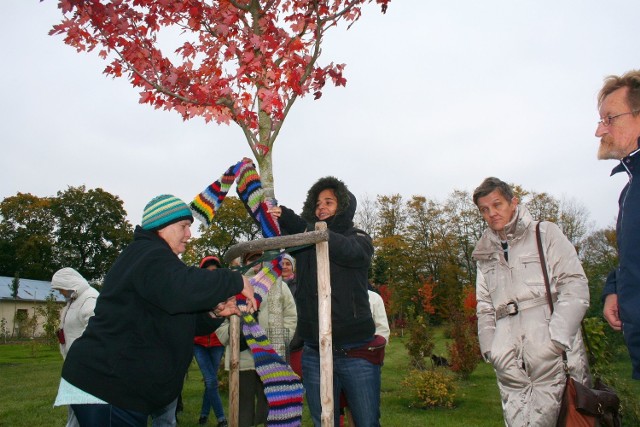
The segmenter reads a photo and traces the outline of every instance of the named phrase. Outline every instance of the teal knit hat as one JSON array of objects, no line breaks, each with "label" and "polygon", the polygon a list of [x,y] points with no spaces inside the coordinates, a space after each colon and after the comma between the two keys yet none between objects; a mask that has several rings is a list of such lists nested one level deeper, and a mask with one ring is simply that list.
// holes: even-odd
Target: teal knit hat
[{"label": "teal knit hat", "polygon": [[165,194],[153,198],[145,207],[143,214],[141,226],[144,230],[155,231],[177,222],[188,218],[192,223],[194,219],[188,205],[178,198],[172,195]]}]

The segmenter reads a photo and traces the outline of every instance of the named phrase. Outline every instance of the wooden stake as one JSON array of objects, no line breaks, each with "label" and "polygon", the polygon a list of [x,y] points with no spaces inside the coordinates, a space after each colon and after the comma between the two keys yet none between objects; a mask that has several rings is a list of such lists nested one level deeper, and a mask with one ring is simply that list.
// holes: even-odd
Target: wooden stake
[{"label": "wooden stake", "polygon": [[[321,423],[322,427],[332,427],[334,420],[333,383],[333,362],[332,339],[331,308],[331,297],[330,276],[328,242],[324,241],[316,243],[316,248],[318,279],[318,302],[320,369],[320,394],[322,407],[321,418]],[[315,227],[316,231],[326,231],[326,222],[318,222]]]}]

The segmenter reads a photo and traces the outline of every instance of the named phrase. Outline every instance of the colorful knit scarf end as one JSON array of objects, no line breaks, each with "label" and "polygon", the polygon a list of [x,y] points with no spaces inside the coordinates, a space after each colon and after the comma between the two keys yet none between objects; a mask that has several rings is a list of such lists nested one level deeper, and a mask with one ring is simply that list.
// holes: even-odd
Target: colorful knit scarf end
[{"label": "colorful knit scarf end", "polygon": [[216,181],[207,187],[195,197],[191,204],[191,209],[194,217],[209,227],[212,223],[215,216],[235,179],[237,186],[237,193],[245,205],[249,214],[261,228],[262,233],[265,238],[279,236],[280,232],[279,224],[268,211],[271,206],[270,201],[266,201],[260,178],[251,160],[244,160],[233,165]]}]

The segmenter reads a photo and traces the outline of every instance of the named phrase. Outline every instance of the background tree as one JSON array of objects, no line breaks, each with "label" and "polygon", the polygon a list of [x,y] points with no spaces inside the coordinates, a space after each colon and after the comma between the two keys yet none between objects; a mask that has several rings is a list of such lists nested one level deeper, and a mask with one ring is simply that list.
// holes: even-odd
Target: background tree
[{"label": "background tree", "polygon": [[54,234],[56,242],[55,248],[56,262],[57,266],[62,267],[71,266],[89,281],[95,283],[100,282],[119,254],[132,239],[132,227],[126,218],[126,213],[121,199],[99,188],[86,190],[85,186],[73,187],[69,186],[67,190],[58,192],[56,198],[52,199],[51,209],[57,224]]},{"label": "background tree", "polygon": [[450,206],[440,204],[432,200],[428,201],[423,196],[414,196],[407,204],[409,223],[407,227],[408,237],[411,247],[409,253],[416,256],[411,261],[411,266],[415,272],[413,283],[419,284],[425,278],[429,278],[435,283],[433,305],[436,311],[430,319],[437,324],[447,319],[451,310],[458,305],[461,299],[462,286],[467,282],[461,247],[460,243],[463,239],[455,234],[456,230],[454,223],[459,213]]},{"label": "background tree", "polygon": [[[177,111],[185,120],[200,116],[208,122],[228,123],[232,121],[239,125],[258,163],[265,190],[273,189],[272,156],[273,144],[290,109],[298,97],[312,92],[317,100],[327,80],[342,87],[347,83],[342,73],[345,64],[318,65],[323,37],[329,29],[343,23],[351,26],[361,15],[361,7],[373,0],[330,0],[326,1],[288,0],[224,0],[216,1],[194,0],[177,1],[151,0],[143,2],[132,0],[90,2],[61,0],[59,5],[66,18],[49,33],[65,35],[64,42],[81,51],[98,49],[100,56],[110,61],[104,72],[112,77],[127,77],[133,86],[140,89],[140,102],[164,109]],[[160,45],[160,40],[178,40],[173,50]],[[389,0],[376,0],[385,13]],[[165,55],[163,51],[172,51],[173,55]]]},{"label": "background tree", "polygon": [[446,200],[444,208],[447,215],[452,238],[454,238],[457,244],[456,246],[459,253],[460,267],[466,276],[466,283],[475,283],[476,273],[475,262],[471,256],[476,244],[481,237],[486,226],[478,209],[473,202],[472,196],[468,191],[454,190]]},{"label": "background tree", "polygon": [[572,243],[576,247],[576,251],[580,252],[580,244],[592,227],[589,221],[589,214],[587,209],[583,204],[576,200],[563,198],[560,203],[560,212],[558,220],[558,225],[562,230],[565,235]]},{"label": "background tree", "polygon": [[249,215],[242,201],[236,197],[226,197],[224,202],[214,217],[211,226],[207,227],[201,224],[199,227],[200,236],[190,241],[182,258],[185,263],[189,265],[198,265],[200,261],[204,256],[213,255],[217,256],[221,259],[225,252],[232,246],[240,242],[253,240],[260,235],[260,230],[258,226]]},{"label": "background tree", "polygon": [[358,205],[354,220],[356,226],[369,234],[374,240],[376,237],[376,232],[378,225],[378,214],[376,201],[371,199],[366,193],[363,197],[358,198]]},{"label": "background tree", "polygon": [[20,285],[20,278],[17,272],[15,274],[9,286],[12,299],[15,300],[18,298],[18,294]]},{"label": "background tree", "polygon": [[419,304],[413,299],[416,295],[414,278],[416,274],[416,269],[412,262],[412,254],[405,233],[407,222],[407,216],[402,197],[398,193],[390,196],[377,196],[375,210],[377,214],[375,233],[376,237],[374,241],[375,252],[373,262],[373,275],[372,280],[379,285],[386,285],[391,295],[391,307],[393,322],[404,318],[408,306]]},{"label": "background tree", "polygon": [[17,301],[20,284],[20,278],[17,272],[16,272],[9,286],[10,290],[11,296],[14,302],[14,317],[13,315],[14,328],[12,332],[12,336],[14,335],[16,328],[18,317],[17,305]]},{"label": "background tree", "polygon": [[41,280],[49,280],[53,272],[52,267],[54,263],[53,253],[54,239],[53,232],[55,224],[50,208],[51,198],[42,198],[26,193],[17,193],[17,195],[5,198],[0,204],[0,275],[12,277],[16,273],[25,278]]},{"label": "background tree", "polygon": [[560,210],[560,204],[559,200],[545,192],[539,193],[532,192],[523,200],[521,200],[527,207],[533,218],[537,221],[549,221],[557,224],[559,222]]},{"label": "background tree", "polygon": [[618,261],[616,231],[613,225],[612,227],[597,230],[588,235],[582,242],[580,253],[579,253],[585,273],[589,281],[591,303],[587,315],[597,317],[601,316],[603,305],[601,299],[602,290],[608,274],[617,267]]},{"label": "background tree", "polygon": [[86,190],[84,186],[70,187],[65,191],[59,191],[56,197],[40,197],[21,193],[6,198],[0,202],[0,255],[0,275],[11,276],[18,273],[20,277],[37,280],[50,280],[55,271],[64,266],[71,266],[76,269],[86,278],[94,283],[104,276],[126,244],[131,240],[132,228],[126,219],[126,212],[120,199],[101,189]]}]

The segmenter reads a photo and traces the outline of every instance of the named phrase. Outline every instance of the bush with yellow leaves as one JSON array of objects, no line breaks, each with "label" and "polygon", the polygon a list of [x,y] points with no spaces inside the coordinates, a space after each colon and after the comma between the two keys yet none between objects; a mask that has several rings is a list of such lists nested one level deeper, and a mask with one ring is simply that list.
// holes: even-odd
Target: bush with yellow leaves
[{"label": "bush with yellow leaves", "polygon": [[414,398],[413,406],[421,408],[429,408],[438,407],[451,408],[454,406],[454,402],[456,391],[456,381],[455,376],[447,369],[443,367],[435,367],[431,369],[421,370],[411,370],[403,382],[404,386],[411,391]]}]

